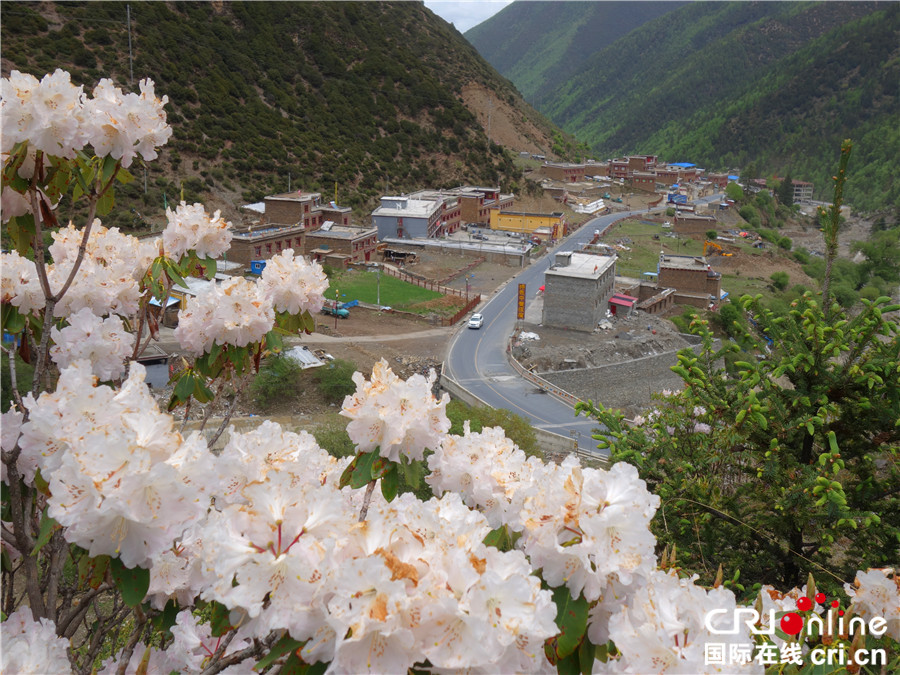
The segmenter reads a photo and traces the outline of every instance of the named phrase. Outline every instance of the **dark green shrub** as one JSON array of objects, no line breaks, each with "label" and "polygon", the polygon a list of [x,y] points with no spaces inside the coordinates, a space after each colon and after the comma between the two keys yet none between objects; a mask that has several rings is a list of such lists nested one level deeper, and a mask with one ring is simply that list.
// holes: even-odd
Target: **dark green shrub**
[{"label": "dark green shrub", "polygon": [[303,370],[297,361],[282,355],[276,355],[266,359],[252,383],[250,388],[250,392],[255,402],[264,408],[268,408],[277,402],[294,399],[300,396],[302,392],[301,374]]},{"label": "dark green shrub", "polygon": [[718,234],[716,230],[712,229],[706,231],[706,235],[707,239],[711,240],[715,240],[717,238]]},{"label": "dark green shrub", "polygon": [[778,239],[778,245],[779,247],[785,250],[790,250],[792,247],[792,240],[788,237],[785,236]]},{"label": "dark green shrub", "polygon": [[352,376],[358,369],[355,363],[342,359],[335,359],[323,367],[315,369],[314,379],[319,390],[328,402],[341,403],[347,395],[354,393],[357,385],[352,381]]},{"label": "dark green shrub", "polygon": [[803,246],[793,251],[793,255],[794,259],[802,265],[805,265],[809,263],[810,259],[809,253]]},{"label": "dark green shrub", "polygon": [[774,285],[777,290],[782,291],[786,289],[789,282],[789,277],[787,273],[783,271],[775,271],[770,277]]}]

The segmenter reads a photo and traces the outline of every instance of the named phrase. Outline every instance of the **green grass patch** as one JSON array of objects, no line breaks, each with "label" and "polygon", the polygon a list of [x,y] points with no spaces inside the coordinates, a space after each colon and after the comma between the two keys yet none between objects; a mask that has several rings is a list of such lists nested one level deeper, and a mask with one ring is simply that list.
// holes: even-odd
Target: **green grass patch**
[{"label": "green grass patch", "polygon": [[[380,284],[380,304],[400,310],[423,314],[435,313],[453,315],[466,301],[456,296],[445,296],[438,292],[381,273]],[[334,300],[336,290],[341,302],[357,301],[375,304],[379,296],[377,276],[375,272],[350,270],[336,275],[331,278],[329,287],[325,294],[326,299]]]},{"label": "green grass patch", "polygon": [[[643,272],[653,272],[657,270],[660,250],[665,250],[668,254],[697,256],[702,255],[702,243],[684,236],[676,238],[665,236],[670,231],[660,226],[641,222],[635,220],[625,222],[615,228],[603,238],[603,243],[614,244],[627,237],[632,241],[623,245],[630,247],[631,251],[619,251],[619,258],[617,264],[617,274],[639,278]],[[659,235],[659,240],[654,239],[653,235]]]}]

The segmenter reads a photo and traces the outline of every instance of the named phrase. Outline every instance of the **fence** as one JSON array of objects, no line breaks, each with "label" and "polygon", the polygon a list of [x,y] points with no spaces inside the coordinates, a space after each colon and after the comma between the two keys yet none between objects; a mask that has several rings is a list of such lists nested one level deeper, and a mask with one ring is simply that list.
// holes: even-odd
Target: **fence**
[{"label": "fence", "polygon": [[526,369],[512,354],[511,345],[511,341],[507,348],[507,358],[510,364],[523,378],[559,399],[574,408],[576,404],[580,402],[579,398],[569,393]]},{"label": "fence", "polygon": [[481,302],[481,295],[476,295],[470,299],[465,306],[450,318],[441,318],[441,326],[449,326],[454,325],[464,316]]},{"label": "fence", "polygon": [[445,286],[433,280],[430,280],[423,277],[398,270],[388,266],[384,266],[382,271],[386,274],[415,285],[447,295],[453,295],[461,297],[465,297],[466,293],[463,291]]}]

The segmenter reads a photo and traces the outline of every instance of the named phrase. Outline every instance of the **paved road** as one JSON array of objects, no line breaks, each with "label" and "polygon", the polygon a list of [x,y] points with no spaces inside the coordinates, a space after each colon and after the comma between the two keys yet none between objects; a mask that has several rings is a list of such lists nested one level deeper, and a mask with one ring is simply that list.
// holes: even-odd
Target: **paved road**
[{"label": "paved road", "polygon": [[615,221],[627,215],[646,213],[646,211],[632,211],[607,215],[592,219],[552,251],[527,268],[498,291],[491,300],[479,310],[485,317],[484,327],[479,330],[461,329],[450,343],[445,361],[445,371],[451,378],[492,407],[507,409],[529,419],[535,427],[576,439],[580,449],[600,454],[591,435],[596,427],[595,422],[582,416],[576,418],[572,408],[519,376],[506,359],[506,344],[515,327],[518,284],[526,284],[526,309],[543,283],[544,273],[552,263],[555,252],[576,250],[591,240],[596,229],[603,231]]},{"label": "paved road", "polygon": [[[627,216],[647,214],[646,209],[611,214],[592,219],[559,245],[556,249],[537,261],[502,287],[480,311],[485,317],[484,327],[479,330],[461,329],[450,343],[445,361],[445,371],[451,378],[492,407],[507,409],[529,419],[535,427],[576,439],[580,449],[597,454],[606,454],[598,449],[591,435],[597,427],[595,422],[583,416],[576,417],[572,408],[558,399],[541,391],[534,385],[520,377],[508,362],[506,356],[507,341],[515,328],[518,284],[526,283],[526,310],[543,282],[543,277],[553,260],[555,252],[577,250],[592,239],[595,229],[603,232],[614,222]],[[720,194],[694,202],[702,203],[722,198]]]}]

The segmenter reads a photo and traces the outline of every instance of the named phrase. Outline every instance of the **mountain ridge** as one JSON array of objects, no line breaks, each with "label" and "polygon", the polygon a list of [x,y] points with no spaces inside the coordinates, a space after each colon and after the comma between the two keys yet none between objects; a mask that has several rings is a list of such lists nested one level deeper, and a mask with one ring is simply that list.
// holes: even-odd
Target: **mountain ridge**
[{"label": "mountain ridge", "polygon": [[[900,11],[895,3],[804,2],[800,3],[692,3],[656,17],[615,42],[583,59],[577,71],[560,83],[537,105],[546,116],[587,144],[602,158],[634,153],[652,153],[670,160],[692,161],[714,169],[737,169],[754,163],[762,171],[812,181],[820,198],[828,198],[830,175],[842,139],[849,137],[856,141],[851,179],[847,187],[847,199],[863,210],[888,207],[900,200],[900,186],[895,179],[891,155],[900,154],[896,120],[900,112],[897,84],[900,78]],[[508,6],[528,13],[531,2]],[[479,27],[488,31],[492,19]]]}]

